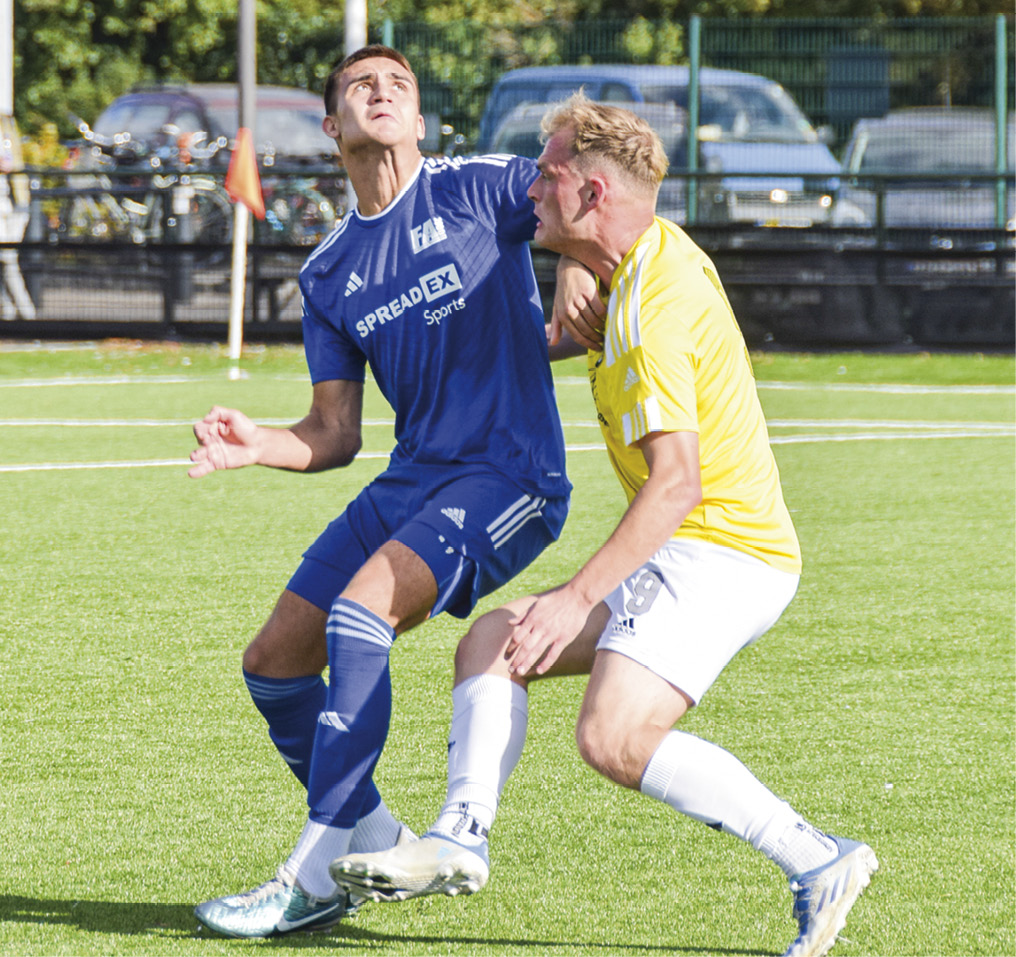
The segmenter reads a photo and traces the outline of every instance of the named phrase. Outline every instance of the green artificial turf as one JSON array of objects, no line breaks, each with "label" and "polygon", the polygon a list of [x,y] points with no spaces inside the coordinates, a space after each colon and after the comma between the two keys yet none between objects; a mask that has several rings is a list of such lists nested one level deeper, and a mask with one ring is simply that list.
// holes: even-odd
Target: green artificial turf
[{"label": "green artificial turf", "polygon": [[[493,872],[488,888],[472,897],[369,906],[331,933],[257,942],[219,940],[198,930],[193,904],[265,881],[289,851],[305,819],[304,795],[275,752],[242,684],[239,659],[311,539],[383,465],[392,443],[391,412],[372,388],[368,391],[363,459],[343,471],[309,477],[254,468],[192,481],[185,476],[193,422],[214,403],[237,406],[261,421],[295,422],[309,406],[310,388],[299,348],[248,350],[239,382],[228,380],[229,359],[217,348],[122,342],[70,349],[0,350],[0,847],[0,953],[49,955],[274,953],[551,955],[778,954],[795,935],[790,896],[780,871],[750,848],[597,777],[578,757],[571,735],[584,681],[566,678],[533,686],[527,751],[507,787],[491,841]],[[851,916],[833,955],[990,955],[1014,953],[1014,362],[1009,356],[754,355],[753,359],[785,490],[804,549],[805,570],[798,596],[772,632],[736,658],[681,727],[728,748],[818,826],[871,843],[883,865]],[[389,805],[417,831],[427,827],[443,799],[453,648],[466,623],[444,616],[399,639],[392,653],[395,715],[377,780]],[[575,494],[565,534],[534,565],[478,609],[565,578],[605,539],[625,504],[599,443],[581,361],[571,360],[556,371]]]}]

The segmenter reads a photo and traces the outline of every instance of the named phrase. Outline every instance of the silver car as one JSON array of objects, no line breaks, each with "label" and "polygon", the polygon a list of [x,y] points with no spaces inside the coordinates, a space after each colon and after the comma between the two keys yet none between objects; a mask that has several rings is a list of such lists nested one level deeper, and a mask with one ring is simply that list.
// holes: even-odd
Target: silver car
[{"label": "silver car", "polygon": [[[943,230],[996,228],[998,224],[996,165],[995,115],[991,109],[920,107],[889,112],[882,118],[858,120],[844,153],[843,182],[833,216],[840,225],[880,226]],[[1006,143],[1007,171],[1002,219],[1006,229],[1013,230],[1016,223],[1016,200],[1012,177],[1016,147],[1016,122],[1012,113],[1008,118]]]}]

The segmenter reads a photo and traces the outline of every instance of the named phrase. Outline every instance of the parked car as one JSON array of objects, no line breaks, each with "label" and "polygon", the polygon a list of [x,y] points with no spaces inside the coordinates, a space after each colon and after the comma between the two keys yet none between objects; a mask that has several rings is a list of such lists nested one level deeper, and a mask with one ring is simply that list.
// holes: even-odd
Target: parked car
[{"label": "parked car", "polygon": [[[978,178],[977,174],[993,174],[996,169],[996,119],[991,109],[919,107],[892,111],[880,118],[858,120],[852,132],[843,157],[844,179],[835,216],[840,223],[872,226],[879,222],[878,199],[880,190],[883,196],[881,224],[885,226],[942,229],[968,228],[989,229],[996,226],[996,184],[989,178]],[[1016,229],[1016,199],[1012,176],[1016,151],[1016,118],[1010,113],[1007,124],[1007,178],[1004,216],[1006,229]]]},{"label": "parked car", "polygon": [[[783,87],[760,75],[704,67],[699,74],[699,169],[719,177],[708,179],[718,202],[726,204],[722,219],[733,222],[805,226],[829,221],[840,165],[827,145],[825,132],[816,130]],[[687,112],[690,72],[687,66],[605,65],[532,67],[507,72],[494,86],[481,120],[477,150],[489,151],[498,127],[508,112],[524,103],[546,104],[563,99],[581,87],[591,100],[673,104]]]},{"label": "parked car", "polygon": [[[239,126],[238,89],[237,84],[190,84],[136,89],[115,99],[100,115],[92,127],[95,134],[107,140],[127,133],[142,153],[154,153],[172,147],[179,133],[204,132],[210,144],[221,137],[231,141]],[[302,89],[259,85],[256,94],[256,149],[264,164],[292,161],[324,161],[336,155],[335,143],[321,130],[324,108],[321,97]],[[223,150],[220,159],[228,163],[229,154]]]},{"label": "parked car", "polygon": [[[239,122],[239,92],[236,84],[190,84],[136,89],[115,99],[100,115],[93,127],[78,123],[86,142],[91,142],[91,162],[101,170],[107,165],[174,170],[187,164],[218,173],[227,166]],[[265,203],[265,218],[254,223],[254,237],[262,241],[313,246],[332,228],[345,200],[345,185],[330,171],[321,177],[309,164],[329,163],[337,154],[336,145],[323,131],[324,104],[319,96],[297,88],[259,86],[256,91],[255,145],[262,171],[261,185]],[[190,175],[192,222],[199,240],[211,243],[227,242],[232,228],[231,202],[218,176]],[[137,186],[144,191],[128,212],[139,210],[143,220],[139,233],[131,217],[127,222],[132,235],[160,238],[166,200],[159,201],[159,194],[165,191],[166,180],[151,191],[152,180],[143,178]],[[270,167],[300,166],[307,164],[307,174],[265,175]]]},{"label": "parked car", "polygon": [[[645,119],[659,135],[670,163],[670,174],[687,172],[687,112],[673,103],[629,103],[617,101],[609,104],[630,110]],[[542,150],[540,131],[541,121],[548,107],[545,103],[529,103],[513,108],[502,121],[494,135],[490,152],[538,158]],[[657,206],[657,214],[679,224],[685,224],[687,217],[687,179],[677,176],[668,176],[661,186]],[[699,221],[722,218],[726,215],[722,210],[718,218],[712,210],[716,208],[715,191],[703,185],[700,190]]]}]

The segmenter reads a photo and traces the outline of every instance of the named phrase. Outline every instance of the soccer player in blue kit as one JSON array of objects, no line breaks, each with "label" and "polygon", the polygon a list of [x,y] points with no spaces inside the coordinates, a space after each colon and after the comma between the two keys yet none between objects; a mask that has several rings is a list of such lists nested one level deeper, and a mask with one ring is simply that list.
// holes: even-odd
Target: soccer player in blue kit
[{"label": "soccer player in blue kit", "polygon": [[330,861],[350,851],[380,850],[414,837],[385,806],[371,778],[387,735],[391,708],[388,656],[395,637],[442,611],[466,618],[479,598],[510,580],[558,536],[566,517],[570,489],[549,364],[543,312],[528,249],[537,223],[527,191],[539,173],[531,160],[501,156],[424,159],[418,145],[424,132],[416,77],[400,52],[372,45],[349,56],[333,70],[326,83],[324,131],[335,139],[357,196],[357,206],[313,252],[301,270],[304,344],[314,392],[308,415],[288,429],[261,428],[237,410],[214,407],[197,426],[190,476],[255,464],[296,471],[317,471],[348,465],[358,452],[365,366],[395,411],[396,446],[386,470],[360,493],[310,547],[267,621],[243,654],[244,680],[278,750],[308,791],[309,818],[293,851],[272,879],[251,891],[204,902],[194,912],[206,927],[230,937],[265,937],[332,926],[354,906],[327,873]]}]

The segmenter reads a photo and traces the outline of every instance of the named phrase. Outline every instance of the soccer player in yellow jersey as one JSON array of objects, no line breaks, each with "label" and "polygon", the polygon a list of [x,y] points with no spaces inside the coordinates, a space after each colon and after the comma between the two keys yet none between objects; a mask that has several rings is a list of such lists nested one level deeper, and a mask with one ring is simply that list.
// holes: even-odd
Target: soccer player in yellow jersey
[{"label": "soccer player in yellow jersey", "polygon": [[656,133],[627,110],[589,102],[580,93],[550,111],[544,121],[546,141],[531,194],[539,221],[536,241],[588,266],[609,298],[602,344],[589,340],[589,374],[600,427],[629,504],[616,529],[569,581],[541,595],[520,599],[477,619],[457,650],[447,801],[435,825],[419,841],[379,853],[346,856],[332,863],[332,877],[352,892],[377,900],[401,900],[432,893],[470,893],[483,886],[489,873],[488,834],[504,783],[521,755],[526,729],[527,686],[540,677],[591,672],[576,731],[580,755],[612,781],[665,802],[679,812],[745,840],[777,864],[790,879],[799,934],[787,954],[823,955],[832,947],[851,907],[879,864],[870,846],[822,833],[766,788],[733,754],[673,727],[701,698],[733,656],[772,627],[796,592],[801,566],[798,542],[783,496],[744,341],[710,259],[676,225],[655,216],[655,200],[668,163]]}]

